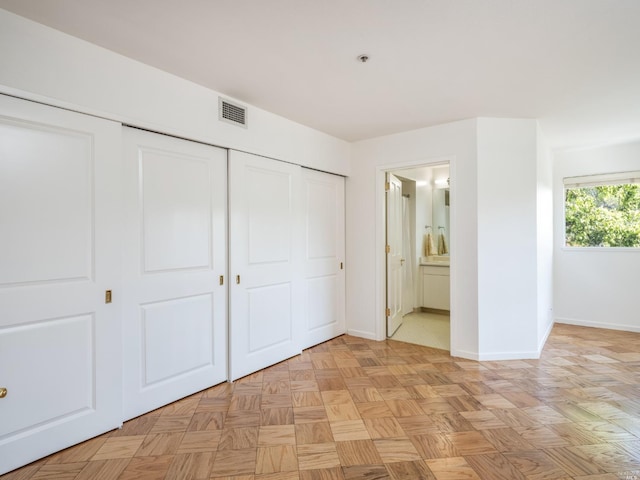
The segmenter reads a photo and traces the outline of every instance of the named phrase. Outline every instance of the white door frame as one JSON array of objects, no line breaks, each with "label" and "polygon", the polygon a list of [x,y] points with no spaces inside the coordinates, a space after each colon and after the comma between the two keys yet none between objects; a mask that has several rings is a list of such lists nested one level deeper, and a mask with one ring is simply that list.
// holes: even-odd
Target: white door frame
[{"label": "white door frame", "polygon": [[375,328],[376,341],[386,340],[386,264],[385,241],[385,185],[387,172],[396,172],[403,169],[422,167],[432,167],[449,163],[450,175],[450,196],[451,200],[450,213],[450,249],[452,253],[450,261],[450,282],[451,286],[450,297],[451,304],[450,317],[450,331],[451,345],[450,350],[452,357],[457,350],[458,338],[456,309],[458,296],[457,289],[457,259],[455,253],[457,249],[457,212],[456,189],[457,167],[456,157],[453,155],[420,159],[412,161],[381,165],[376,168],[375,189],[376,193],[375,250],[375,256],[374,260],[376,281],[375,294],[376,315]]}]

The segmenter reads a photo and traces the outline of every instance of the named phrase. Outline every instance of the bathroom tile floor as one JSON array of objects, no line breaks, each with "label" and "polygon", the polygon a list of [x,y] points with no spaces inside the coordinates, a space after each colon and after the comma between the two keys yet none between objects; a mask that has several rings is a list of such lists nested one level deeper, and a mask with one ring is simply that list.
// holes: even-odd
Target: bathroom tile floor
[{"label": "bathroom tile floor", "polygon": [[377,342],[345,335],[304,351],[301,355],[232,383],[218,385],[125,423],[122,429],[112,431],[7,474],[2,480],[68,479],[73,480],[183,479],[268,480],[416,480],[607,480],[640,478],[640,334],[556,324],[539,360],[478,362],[452,357],[445,351],[392,340]]},{"label": "bathroom tile floor", "polygon": [[450,350],[450,318],[448,314],[425,312],[419,312],[409,313],[403,317],[403,323],[395,332],[391,339],[445,350]]}]

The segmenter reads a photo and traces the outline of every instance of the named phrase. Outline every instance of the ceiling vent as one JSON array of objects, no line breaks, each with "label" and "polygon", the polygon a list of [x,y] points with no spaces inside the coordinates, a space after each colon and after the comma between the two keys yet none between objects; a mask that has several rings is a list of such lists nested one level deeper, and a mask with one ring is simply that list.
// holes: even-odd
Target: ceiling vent
[{"label": "ceiling vent", "polygon": [[234,103],[219,96],[219,120],[229,123],[247,128],[247,111],[246,107]]}]

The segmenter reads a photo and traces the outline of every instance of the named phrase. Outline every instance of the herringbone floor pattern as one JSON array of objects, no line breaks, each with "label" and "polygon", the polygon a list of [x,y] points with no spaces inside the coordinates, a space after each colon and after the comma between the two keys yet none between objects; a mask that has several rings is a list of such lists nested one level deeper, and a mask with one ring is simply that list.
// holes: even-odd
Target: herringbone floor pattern
[{"label": "herringbone floor pattern", "polygon": [[130,479],[327,480],[377,479],[496,480],[628,480],[640,478],[640,334],[556,325],[540,360],[477,362],[450,357],[447,352],[395,341],[375,342],[345,335],[306,351],[297,357],[230,384],[216,386],[126,423],[123,428],[93,439],[5,475],[4,480],[66,479],[126,480]]}]

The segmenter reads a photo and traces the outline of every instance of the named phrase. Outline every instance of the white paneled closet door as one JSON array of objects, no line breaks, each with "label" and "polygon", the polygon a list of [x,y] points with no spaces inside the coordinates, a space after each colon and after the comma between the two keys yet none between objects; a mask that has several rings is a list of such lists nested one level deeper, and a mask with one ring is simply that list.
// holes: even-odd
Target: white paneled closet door
[{"label": "white paneled closet door", "polygon": [[[119,426],[122,419],[120,299],[120,191],[120,124],[1,95],[0,96],[0,388],[0,421],[0,474]],[[113,303],[105,303],[107,289],[113,292]]]},{"label": "white paneled closet door", "polygon": [[304,237],[304,282],[305,316],[303,340],[303,349],[318,344],[345,333],[345,273],[344,266],[345,244],[345,211],[344,178],[339,176],[307,169],[303,169],[303,190],[305,230]]},{"label": "white paneled closet door", "polygon": [[301,332],[303,303],[301,262],[302,250],[301,167],[286,163],[235,151],[229,151],[230,276],[230,378],[234,380],[293,356],[301,352]]},{"label": "white paneled closet door", "polygon": [[124,296],[123,303],[124,326],[124,411],[126,420],[218,383],[227,380],[226,280],[226,150],[131,128],[124,128],[125,227],[123,265]]}]

